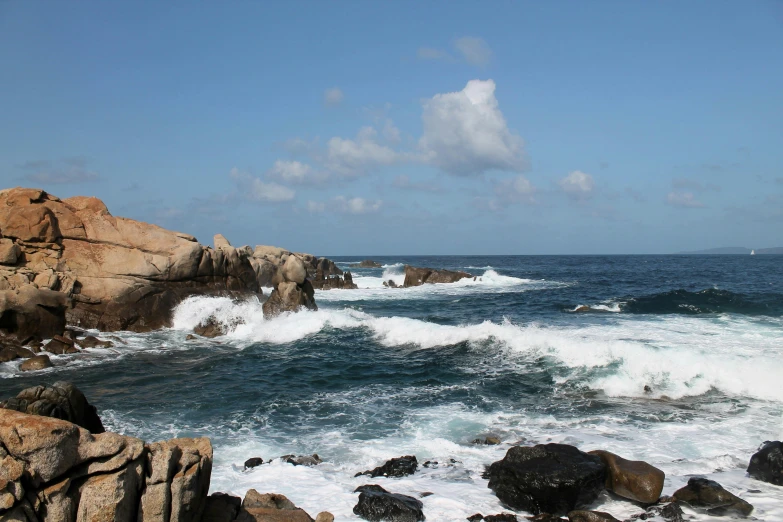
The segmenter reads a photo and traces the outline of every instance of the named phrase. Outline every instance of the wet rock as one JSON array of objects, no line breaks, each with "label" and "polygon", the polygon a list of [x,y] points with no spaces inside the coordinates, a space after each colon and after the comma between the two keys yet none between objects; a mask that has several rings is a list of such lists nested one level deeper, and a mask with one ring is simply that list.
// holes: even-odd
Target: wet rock
[{"label": "wet rock", "polygon": [[766,441],[751,458],[747,471],[752,478],[780,486],[783,486],[783,442],[779,441]]},{"label": "wet rock", "polygon": [[322,459],[316,454],[309,456],[302,456],[286,455],[280,458],[285,462],[296,466],[301,465],[309,467],[315,466],[321,463]]},{"label": "wet rock", "polygon": [[244,469],[249,469],[262,465],[264,462],[263,458],[259,457],[252,457],[254,458],[247,459],[244,463]]},{"label": "wet rock", "polygon": [[502,514],[488,515],[483,517],[483,520],[487,522],[517,522],[518,518],[515,514],[507,513],[500,513]]},{"label": "wet rock", "polygon": [[43,346],[44,350],[50,353],[58,355],[67,354],[77,353],[78,349],[71,343],[66,343],[58,339],[54,338],[47,343]]},{"label": "wet rock", "polygon": [[471,441],[473,444],[482,445],[498,445],[502,443],[500,437],[494,435],[490,435],[482,438],[477,438]]},{"label": "wet rock", "polygon": [[246,494],[243,500],[239,515],[235,522],[314,522],[312,518],[303,510],[297,507],[288,499],[284,495],[276,494],[260,494],[254,489],[250,489]]},{"label": "wet rock", "polygon": [[406,495],[391,493],[378,485],[365,485],[359,487],[354,491],[360,493],[358,503],[353,509],[353,513],[366,520],[373,522],[416,522],[426,520],[422,510],[423,506],[422,502],[412,497]]},{"label": "wet rock", "polygon": [[19,368],[22,371],[31,371],[44,369],[54,367],[48,355],[38,355],[24,361]]},{"label": "wet rock", "polygon": [[631,521],[640,520],[647,520],[654,517],[658,517],[666,522],[685,522],[684,514],[680,506],[675,502],[671,502],[663,505],[650,506],[645,513],[634,515],[630,518]]},{"label": "wet rock", "polygon": [[32,358],[35,354],[30,350],[20,346],[6,346],[0,350],[0,362],[7,362],[21,358],[26,359]]},{"label": "wet rock", "polygon": [[464,272],[444,270],[436,270],[428,268],[420,268],[407,265],[405,267],[405,278],[403,286],[406,288],[415,286],[419,286],[426,283],[452,283],[465,278],[471,278],[475,276]]},{"label": "wet rock", "polygon": [[224,335],[226,333],[224,327],[220,324],[213,318],[209,318],[207,321],[194,327],[194,333],[202,337],[213,338]]},{"label": "wet rock", "polygon": [[477,513],[468,517],[467,516],[467,520],[471,522],[477,522],[483,520],[483,515],[479,513]]},{"label": "wet rock", "polygon": [[591,307],[586,305],[579,305],[581,306],[577,306],[574,310],[574,312],[587,312],[591,311]]},{"label": "wet rock", "polygon": [[107,348],[115,346],[111,341],[104,341],[97,338],[90,335],[76,341],[80,348],[94,348],[98,347]]},{"label": "wet rock", "polygon": [[241,508],[242,499],[226,493],[216,492],[206,498],[204,511],[201,522],[234,522]]},{"label": "wet rock", "polygon": [[[71,383],[60,381],[50,386],[44,386],[40,385],[23,390],[15,397],[0,404],[2,408],[13,410],[28,414],[55,418],[71,422],[95,434],[103,433],[105,430],[94,406],[90,404],[80,390]],[[28,362],[38,358],[37,357],[28,360]]]},{"label": "wet rock", "polygon": [[547,513],[541,513],[537,515],[525,517],[525,519],[534,522],[567,522],[567,519],[563,518]]},{"label": "wet rock", "polygon": [[[28,284],[14,290],[0,290],[0,332],[14,336],[21,341],[37,338],[50,338],[63,332],[66,325],[66,310],[71,306],[71,301],[66,294],[47,289],[40,289]],[[0,282],[5,281],[0,277]]]},{"label": "wet rock", "polygon": [[753,506],[746,501],[725,490],[719,483],[702,477],[691,477],[686,486],[676,491],[672,496],[676,501],[685,503],[695,508],[701,508],[710,514],[720,516],[730,514],[738,514],[747,517],[753,510]]},{"label": "wet rock", "polygon": [[486,474],[489,479],[488,487],[494,491],[502,503],[516,510],[524,510],[536,514],[542,513],[563,514],[593,502],[604,488],[606,473],[606,467],[599,457],[584,453],[572,446],[561,444],[548,444],[529,447],[511,447],[503,459],[492,464]]},{"label": "wet rock", "polygon": [[316,517],[315,522],[333,522],[334,520],[334,515],[328,512],[324,511],[325,512],[320,512]]},{"label": "wet rock", "polygon": [[186,337],[186,341],[195,340],[199,339],[198,338],[196,335],[191,334],[187,334]]},{"label": "wet rock", "polygon": [[646,504],[651,504],[657,502],[662,492],[665,476],[663,471],[643,461],[629,461],[611,452],[600,450],[587,452],[599,457],[607,467],[607,473],[605,487],[619,496]]},{"label": "wet rock", "polygon": [[303,262],[299,257],[293,255],[288,257],[282,268],[284,277],[286,281],[293,282],[299,285],[303,284],[307,275],[307,271]]},{"label": "wet rock", "polygon": [[417,460],[415,456],[405,456],[397,458],[393,458],[382,465],[373,469],[358,473],[355,476],[367,475],[374,478],[379,476],[392,477],[399,477],[411,475],[417,470],[418,464]]},{"label": "wet rock", "polygon": [[384,281],[383,284],[385,286],[391,288],[397,288],[398,286],[394,280],[390,279],[388,281]]},{"label": "wet rock", "polygon": [[284,312],[297,312],[303,309],[316,310],[318,309],[314,299],[314,289],[309,280],[305,280],[304,284],[300,285],[294,282],[285,281],[278,283],[262,307],[265,318],[272,318],[277,316]]},{"label": "wet rock", "polygon": [[609,513],[598,511],[589,511],[578,510],[567,513],[569,522],[621,522]]}]

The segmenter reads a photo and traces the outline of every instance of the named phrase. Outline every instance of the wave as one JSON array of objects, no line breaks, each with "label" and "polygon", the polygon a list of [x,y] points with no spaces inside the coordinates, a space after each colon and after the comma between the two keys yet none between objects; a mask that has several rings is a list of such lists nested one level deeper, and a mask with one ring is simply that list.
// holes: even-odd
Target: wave
[{"label": "wave", "polygon": [[[256,343],[289,343],[326,330],[366,329],[375,341],[390,348],[429,349],[466,343],[473,349],[486,351],[501,350],[497,365],[512,365],[512,371],[527,372],[532,364],[548,360],[557,384],[600,390],[609,396],[623,397],[676,398],[701,395],[715,389],[731,395],[746,396],[767,400],[783,401],[783,389],[779,385],[779,377],[783,372],[783,362],[779,356],[779,331],[776,326],[729,320],[709,322],[692,318],[681,318],[662,321],[622,321],[617,324],[580,327],[545,327],[537,325],[518,325],[509,321],[459,325],[443,325],[405,317],[378,317],[353,309],[331,310],[284,314],[272,320],[264,320],[258,300],[234,304],[227,298],[193,297],[182,303],[174,313],[174,328],[188,331],[201,322],[211,317],[228,329],[227,339],[241,347]],[[653,393],[645,392],[645,386],[651,386]]]},{"label": "wave", "polygon": [[567,311],[574,312],[609,312],[635,314],[677,314],[690,315],[731,313],[735,314],[777,316],[783,315],[783,294],[765,294],[749,295],[711,288],[700,291],[693,292],[682,289],[668,291],[641,297],[630,297],[620,301],[604,303],[596,305],[587,305],[581,304]]}]

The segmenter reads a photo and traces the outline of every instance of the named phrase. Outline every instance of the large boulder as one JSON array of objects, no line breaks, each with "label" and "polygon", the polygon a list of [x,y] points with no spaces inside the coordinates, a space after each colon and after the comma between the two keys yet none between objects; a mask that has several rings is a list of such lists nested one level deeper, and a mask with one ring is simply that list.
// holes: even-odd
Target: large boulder
[{"label": "large boulder", "polygon": [[517,510],[524,510],[536,514],[543,513],[564,514],[589,504],[595,500],[604,488],[606,476],[606,467],[599,457],[582,452],[573,446],[561,444],[548,444],[529,447],[518,446],[510,448],[503,459],[492,464],[487,471],[489,482],[488,487],[492,489],[504,505]]},{"label": "large boulder", "polygon": [[19,371],[32,371],[45,369],[53,367],[53,365],[48,355],[37,355],[30,358],[21,363],[19,367]]},{"label": "large boulder", "polygon": [[663,488],[665,476],[663,471],[643,461],[629,461],[611,452],[600,450],[596,450],[588,453],[600,457],[607,469],[606,484],[606,489],[622,497],[646,504],[656,503],[660,497]]},{"label": "large boulder", "polygon": [[246,494],[242,502],[241,510],[235,522],[314,522],[312,518],[303,510],[297,507],[288,499],[284,495],[276,494],[260,494],[254,489],[250,489]]},{"label": "large boulder", "polygon": [[0,331],[8,335],[12,335],[21,340],[33,338],[49,338],[63,333],[66,325],[66,311],[72,302],[65,294],[50,290],[42,290],[29,285],[15,290],[0,291]]},{"label": "large boulder", "polygon": [[423,506],[422,501],[406,495],[391,493],[378,485],[365,485],[359,487],[354,491],[360,493],[357,505],[353,509],[353,513],[366,520],[373,522],[416,522],[425,520],[426,518],[422,510]]},{"label": "large boulder", "polygon": [[779,441],[765,441],[751,459],[747,471],[752,478],[780,486],[783,486],[783,442]]},{"label": "large boulder", "polygon": [[316,310],[318,309],[314,299],[314,290],[309,280],[305,280],[303,285],[296,284],[298,283],[285,281],[278,284],[268,299],[262,306],[263,313],[266,318],[272,318],[277,316],[284,312],[296,312],[303,309]]},{"label": "large boulder", "polygon": [[719,516],[735,514],[747,517],[754,509],[751,504],[726,490],[717,482],[701,477],[691,477],[686,486],[676,491],[672,496],[675,501],[685,503],[695,508],[700,508],[709,514]]},{"label": "large boulder", "polygon": [[307,276],[307,271],[303,261],[298,257],[294,255],[290,255],[283,266],[283,275],[286,281],[295,283],[299,285],[303,284]]},{"label": "large boulder", "polygon": [[6,238],[2,238],[0,241],[0,265],[16,265],[22,253],[20,248],[13,240]]},{"label": "large boulder", "polygon": [[22,390],[17,396],[0,403],[0,407],[32,415],[37,415],[55,418],[71,422],[95,434],[104,433],[105,429],[97,413],[97,409],[89,403],[83,393],[71,383],[59,381],[50,386],[40,385]]},{"label": "large boulder", "polygon": [[474,276],[465,272],[445,270],[437,270],[429,268],[422,268],[405,265],[405,279],[403,285],[405,287],[419,286],[426,283],[452,283],[467,278],[473,278]]},{"label": "large boulder", "polygon": [[206,498],[204,511],[201,522],[234,522],[238,515],[241,507],[242,499],[225,493],[217,492]]}]

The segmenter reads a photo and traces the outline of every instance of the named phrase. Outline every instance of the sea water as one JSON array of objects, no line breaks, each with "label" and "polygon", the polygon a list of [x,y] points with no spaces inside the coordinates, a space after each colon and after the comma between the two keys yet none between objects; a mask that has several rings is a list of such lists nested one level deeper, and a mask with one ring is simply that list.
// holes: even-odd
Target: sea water
[{"label": "sea water", "polygon": [[[283,494],[312,515],[327,509],[339,520],[355,520],[356,486],[374,482],[393,492],[420,497],[429,521],[457,521],[473,514],[506,512],[481,476],[485,466],[502,458],[512,444],[569,443],[583,450],[606,449],[629,459],[645,460],[666,472],[664,494],[671,494],[693,476],[707,476],[754,505],[757,520],[783,521],[783,488],[748,478],[745,471],[750,457],[763,441],[783,439],[783,256],[604,256],[452,257],[376,257],[383,269],[351,269],[358,290],[316,291],[319,311],[288,314],[266,321],[261,313],[262,298],[236,302],[226,298],[193,297],[175,310],[173,328],[145,334],[118,333],[115,347],[53,357],[54,369],[20,374],[17,361],[0,364],[0,396],[8,398],[26,386],[63,380],[74,382],[98,408],[107,429],[151,441],[180,436],[210,436],[215,456],[211,489],[241,496],[249,489]],[[385,288],[382,281],[403,282],[405,264],[467,271],[477,276],[456,283],[403,289]],[[421,469],[408,478],[373,478],[353,476],[400,455],[417,455]],[[247,458],[315,453],[325,461],[316,467],[293,466],[278,460],[246,471],[242,464]],[[214,339],[185,340],[194,326],[210,317],[229,327],[228,335]],[[593,506],[621,519],[642,511],[638,506],[603,494]],[[474,445],[470,441],[492,434],[504,441],[498,446]],[[334,258],[343,270],[362,258]],[[711,519],[685,509],[698,520]]]}]

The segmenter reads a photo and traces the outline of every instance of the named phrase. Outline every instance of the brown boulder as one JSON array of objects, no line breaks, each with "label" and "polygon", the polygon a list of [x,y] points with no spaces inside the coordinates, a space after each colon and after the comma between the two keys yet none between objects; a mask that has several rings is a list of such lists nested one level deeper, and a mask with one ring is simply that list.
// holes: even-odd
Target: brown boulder
[{"label": "brown boulder", "polygon": [[21,340],[37,337],[49,338],[63,333],[66,324],[65,313],[71,302],[67,296],[59,292],[38,289],[30,285],[16,290],[0,291],[0,331],[6,334],[15,336]]},{"label": "brown boulder", "polygon": [[279,494],[260,494],[254,489],[250,489],[246,494],[242,502],[241,511],[235,522],[314,522],[312,518],[303,510],[297,507],[288,499],[284,496]]},{"label": "brown boulder", "polygon": [[290,255],[283,266],[283,276],[287,282],[292,282],[302,286],[307,276],[307,272],[303,261],[297,255]]},{"label": "brown boulder", "polygon": [[50,386],[35,386],[21,391],[16,397],[0,403],[0,407],[29,414],[55,418],[71,422],[95,434],[104,432],[105,430],[94,406],[90,404],[80,390],[70,383],[59,381]]},{"label": "brown boulder", "polygon": [[55,338],[53,338],[47,343],[43,346],[44,350],[50,353],[58,355],[67,354],[77,353],[78,349],[75,348],[73,344],[69,344]]},{"label": "brown boulder", "polygon": [[107,348],[115,346],[111,341],[104,341],[97,338],[91,335],[89,335],[81,339],[77,339],[78,346],[83,349],[88,348],[94,348],[98,347]]},{"label": "brown boulder", "polygon": [[314,290],[309,280],[305,280],[304,284],[300,286],[293,282],[282,282],[278,284],[262,307],[265,318],[275,317],[284,312],[296,312],[302,309],[316,310],[318,309],[314,299]]},{"label": "brown boulder", "polygon": [[20,248],[10,239],[4,238],[0,240],[0,265],[16,265],[22,253]]},{"label": "brown boulder", "polygon": [[56,217],[50,209],[42,205],[26,205],[18,206],[0,206],[0,230],[4,237],[23,241],[52,243],[61,238]]},{"label": "brown boulder", "polygon": [[427,268],[422,268],[405,265],[405,279],[403,285],[405,287],[419,286],[426,283],[453,283],[465,278],[471,278],[475,276],[464,272],[445,270],[438,270]]},{"label": "brown boulder", "polygon": [[751,504],[726,490],[717,482],[701,477],[691,477],[686,486],[676,491],[672,498],[678,502],[683,502],[695,508],[701,508],[710,514],[720,516],[730,514],[738,514],[747,517],[754,509]]},{"label": "brown boulder", "polygon": [[31,371],[44,369],[53,367],[50,358],[46,355],[38,355],[24,361],[19,367],[20,371]]},{"label": "brown boulder", "polygon": [[226,334],[224,327],[220,324],[213,318],[209,318],[206,322],[198,325],[193,329],[194,333],[198,335],[203,337],[212,338],[224,335]]},{"label": "brown boulder", "polygon": [[664,485],[665,473],[661,470],[643,461],[630,461],[610,452],[601,450],[595,450],[587,453],[600,457],[607,468],[606,489],[613,492],[619,496],[647,504],[655,503],[659,499]]}]

